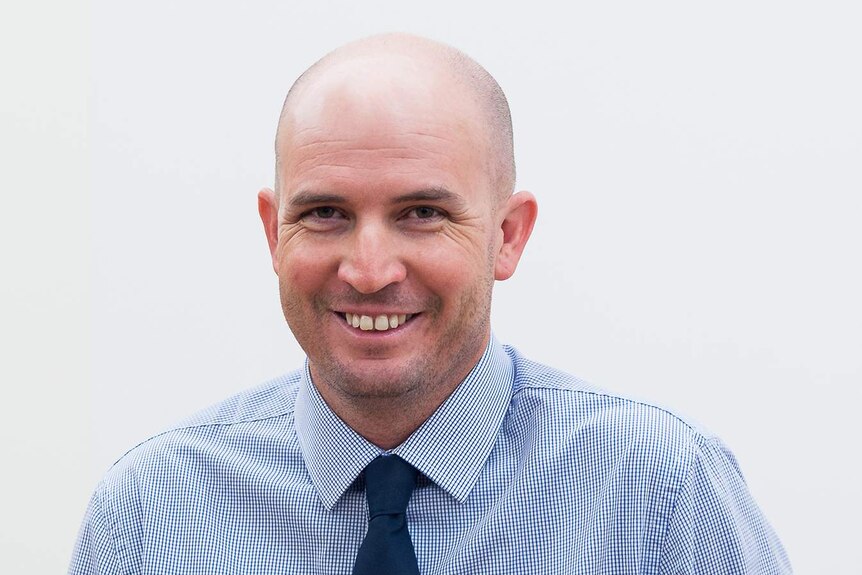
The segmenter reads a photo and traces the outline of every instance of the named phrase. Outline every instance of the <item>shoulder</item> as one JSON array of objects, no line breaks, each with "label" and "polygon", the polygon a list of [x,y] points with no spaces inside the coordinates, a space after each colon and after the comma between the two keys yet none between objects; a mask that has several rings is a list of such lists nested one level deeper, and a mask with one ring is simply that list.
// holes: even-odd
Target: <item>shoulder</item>
[{"label": "shoulder", "polygon": [[604,390],[563,371],[529,360],[512,347],[506,347],[514,368],[514,385],[510,425],[528,430],[542,442],[570,455],[574,452],[590,458],[594,462],[605,462],[611,466],[617,466],[623,461],[643,467],[661,468],[666,472],[671,470],[679,481],[686,469],[704,448],[720,441],[703,426],[663,406]]},{"label": "shoulder", "polygon": [[637,422],[644,424],[651,422],[665,426],[670,426],[668,430],[706,440],[714,437],[711,432],[698,423],[668,408],[646,400],[629,397],[603,389],[568,373],[528,359],[512,347],[503,346],[512,361],[514,372],[514,386],[513,395],[523,401],[531,401],[543,408],[579,424],[607,420],[618,423]]},{"label": "shoulder", "polygon": [[243,391],[196,413],[178,424],[174,429],[190,429],[208,426],[234,425],[260,421],[292,414],[294,407],[298,388],[302,375],[302,370],[295,370]]},{"label": "shoulder", "polygon": [[228,460],[242,452],[246,455],[263,454],[276,447],[289,451],[296,444],[293,423],[295,402],[302,371],[297,370],[236,394],[189,417],[168,429],[141,442],[119,458],[107,472],[100,485],[102,492],[123,491],[133,483],[140,488],[151,482],[163,482],[173,474],[194,474],[196,469],[206,466],[210,472],[219,465],[219,461]]},{"label": "shoulder", "polygon": [[137,572],[143,554],[147,553],[146,539],[157,530],[183,532],[188,525],[203,525],[212,519],[212,507],[227,509],[237,504],[237,497],[253,497],[276,477],[283,478],[301,473],[300,456],[293,425],[294,406],[302,371],[297,371],[277,378],[229,398],[142,442],[125,453],[105,474],[95,488],[82,529],[82,553],[98,553],[123,566],[123,572]]},{"label": "shoulder", "polygon": [[530,453],[535,474],[569,478],[572,485],[592,485],[596,490],[595,498],[615,501],[619,505],[641,505],[652,510],[650,516],[656,524],[666,525],[681,497],[688,493],[697,502],[734,499],[745,492],[744,481],[734,456],[721,440],[700,425],[662,406],[603,390],[566,373],[529,360],[509,347],[515,373],[515,386],[512,403],[505,426],[517,451]]},{"label": "shoulder", "polygon": [[628,526],[637,525],[659,545],[648,549],[650,563],[663,565],[661,572],[709,573],[724,572],[790,573],[790,567],[781,544],[751,496],[733,454],[721,440],[700,425],[665,407],[602,390],[566,373],[526,359],[512,348],[506,348],[514,368],[514,392],[503,435],[508,437],[509,451],[526,462],[530,484],[540,487],[545,494],[550,476],[554,485],[570,486],[574,508],[584,501],[602,513],[590,515],[595,530],[615,537],[622,516]]}]

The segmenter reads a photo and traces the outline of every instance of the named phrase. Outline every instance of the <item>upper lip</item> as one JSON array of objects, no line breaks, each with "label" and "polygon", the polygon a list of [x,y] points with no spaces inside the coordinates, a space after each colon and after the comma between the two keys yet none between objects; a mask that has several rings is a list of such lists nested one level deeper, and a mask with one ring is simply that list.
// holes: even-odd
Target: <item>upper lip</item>
[{"label": "upper lip", "polygon": [[364,309],[366,310],[359,311],[344,309],[346,310],[337,310],[336,313],[343,314],[348,313],[356,315],[375,317],[381,315],[415,315],[419,312],[414,312],[399,310],[386,310],[382,309],[372,310]]}]

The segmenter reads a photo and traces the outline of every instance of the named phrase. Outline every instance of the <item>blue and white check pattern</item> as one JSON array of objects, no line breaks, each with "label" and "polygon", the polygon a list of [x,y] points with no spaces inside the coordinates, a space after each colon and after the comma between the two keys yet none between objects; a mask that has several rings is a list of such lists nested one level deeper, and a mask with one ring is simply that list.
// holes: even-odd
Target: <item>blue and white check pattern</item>
[{"label": "blue and white check pattern", "polygon": [[[424,425],[393,451],[421,472],[406,514],[422,574],[772,574],[792,572],[783,548],[751,497],[731,453],[717,439],[666,410],[597,390],[570,376],[525,359],[513,349],[492,342],[471,374]],[[362,470],[381,451],[346,426],[326,405],[312,385],[307,367],[234,397],[137,446],[116,463],[96,488],[83,524],[70,569],[71,574],[349,574],[368,525]]]}]

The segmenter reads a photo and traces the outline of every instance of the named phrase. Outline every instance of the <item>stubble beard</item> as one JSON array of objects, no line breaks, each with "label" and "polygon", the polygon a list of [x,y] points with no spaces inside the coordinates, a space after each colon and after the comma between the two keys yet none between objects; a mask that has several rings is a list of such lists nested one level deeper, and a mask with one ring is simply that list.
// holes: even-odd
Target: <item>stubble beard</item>
[{"label": "stubble beard", "polygon": [[[373,373],[361,372],[335,355],[315,328],[331,312],[332,306],[323,298],[315,298],[311,316],[300,298],[294,296],[288,286],[280,282],[281,303],[285,318],[300,345],[308,356],[315,386],[319,389],[324,386],[352,403],[376,403],[397,400],[408,410],[410,404],[432,396],[442,396],[441,401],[459,385],[480,358],[490,329],[490,311],[493,280],[478,283],[461,297],[450,324],[437,340],[432,348],[410,356],[406,363]],[[437,295],[422,304],[424,320],[433,326],[435,322],[443,321],[443,302]]]}]

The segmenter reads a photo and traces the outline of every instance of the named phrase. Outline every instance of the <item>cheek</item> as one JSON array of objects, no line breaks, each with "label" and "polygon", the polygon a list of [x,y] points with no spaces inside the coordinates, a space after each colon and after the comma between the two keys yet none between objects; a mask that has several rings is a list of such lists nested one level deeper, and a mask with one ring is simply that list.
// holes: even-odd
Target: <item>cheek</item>
[{"label": "cheek", "polygon": [[312,246],[299,247],[289,246],[279,252],[279,279],[283,286],[293,292],[314,291],[332,276],[337,267],[331,255],[327,256],[328,250],[316,249]]},{"label": "cheek", "polygon": [[[424,266],[421,270],[417,270],[412,279],[414,290],[419,284],[422,290],[434,297],[433,307],[440,311],[442,307],[447,307],[450,301],[460,293],[463,289],[466,274],[463,269],[459,272],[456,265],[435,265]],[[408,281],[410,276],[408,271]]]},{"label": "cheek", "polygon": [[415,254],[413,265],[408,268],[408,279],[412,268],[415,277],[432,290],[442,297],[473,289],[479,284],[486,284],[493,281],[493,264],[489,257],[489,247],[479,241],[468,246],[460,245],[453,249],[452,245],[444,245],[419,251]]}]

